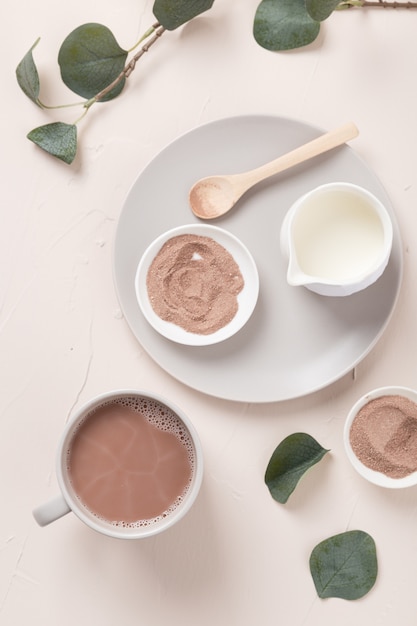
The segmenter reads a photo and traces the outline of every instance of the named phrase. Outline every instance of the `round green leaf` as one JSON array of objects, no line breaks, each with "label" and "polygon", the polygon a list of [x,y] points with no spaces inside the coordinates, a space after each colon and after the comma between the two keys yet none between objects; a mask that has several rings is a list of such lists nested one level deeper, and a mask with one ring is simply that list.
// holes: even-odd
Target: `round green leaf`
[{"label": "round green leaf", "polygon": [[359,599],[369,592],[375,583],[378,569],[375,543],[372,537],[363,531],[356,530],[339,534],[329,538],[318,544],[313,550],[310,557],[310,570],[318,594],[320,598],[336,597],[351,600]]},{"label": "round green leaf", "polygon": [[320,30],[320,23],[312,19],[306,9],[305,0],[262,0],[256,11],[253,30],[254,37],[259,45],[269,50],[280,51],[298,48],[309,44],[315,40]]},{"label": "round green leaf", "polygon": [[300,479],[308,469],[320,461],[328,451],[321,446],[314,438],[307,434],[303,433],[295,433],[284,439],[277,447],[273,453],[266,470],[265,477],[265,482],[273,498],[282,504],[286,503],[289,497],[294,490]]},{"label": "round green leaf", "polygon": [[[101,24],[89,23],[81,26],[72,31],[64,41],[60,49],[58,58],[62,79],[69,88],[79,95],[89,99],[95,96],[114,81],[123,71],[128,53],[119,46],[111,31]],[[117,96],[122,91],[125,81],[124,77],[101,101],[108,101]]]},{"label": "round green leaf", "polygon": [[328,18],[337,7],[340,3],[340,0],[306,0],[306,7],[309,14],[313,19],[318,21],[322,21]]},{"label": "round green leaf", "polygon": [[161,25],[168,30],[173,30],[184,24],[200,14],[208,10],[212,7],[214,0],[155,0],[153,8],[153,12],[156,18]]},{"label": "round green leaf", "polygon": [[33,102],[39,106],[41,106],[39,100],[40,84],[38,72],[34,61],[32,52],[40,40],[38,39],[26,54],[16,69],[16,77],[19,85],[22,90]]},{"label": "round green leaf", "polygon": [[59,122],[38,127],[32,130],[27,136],[31,141],[50,154],[69,164],[74,160],[77,149],[77,126]]}]

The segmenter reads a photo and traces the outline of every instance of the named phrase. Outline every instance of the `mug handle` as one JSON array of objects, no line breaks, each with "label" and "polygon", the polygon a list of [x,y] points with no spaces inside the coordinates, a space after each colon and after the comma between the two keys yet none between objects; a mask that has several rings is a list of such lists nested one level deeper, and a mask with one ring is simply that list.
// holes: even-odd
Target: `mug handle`
[{"label": "mug handle", "polygon": [[71,509],[62,495],[59,495],[33,510],[33,515],[37,523],[41,526],[45,526],[69,513]]}]

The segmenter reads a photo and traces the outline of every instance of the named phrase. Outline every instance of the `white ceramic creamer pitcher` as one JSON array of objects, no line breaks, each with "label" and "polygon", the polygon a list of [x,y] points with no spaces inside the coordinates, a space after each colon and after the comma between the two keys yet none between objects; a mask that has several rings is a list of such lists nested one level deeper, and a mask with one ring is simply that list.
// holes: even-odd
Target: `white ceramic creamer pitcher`
[{"label": "white ceramic creamer pitcher", "polygon": [[281,251],[288,261],[287,282],[294,286],[302,285],[319,294],[329,296],[346,296],[366,288],[380,277],[387,265],[392,248],[393,232],[392,221],[386,209],[379,199],[362,187],[347,182],[336,182],[320,186],[307,193],[297,200],[286,214],[281,228],[280,239]]}]

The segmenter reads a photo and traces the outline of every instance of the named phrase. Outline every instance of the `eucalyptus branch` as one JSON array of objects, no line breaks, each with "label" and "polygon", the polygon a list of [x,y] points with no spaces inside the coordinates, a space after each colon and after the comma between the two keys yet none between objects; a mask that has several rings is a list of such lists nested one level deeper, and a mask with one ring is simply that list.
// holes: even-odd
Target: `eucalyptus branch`
[{"label": "eucalyptus branch", "polygon": [[[82,113],[74,123],[52,122],[35,128],[27,134],[28,138],[45,151],[69,164],[75,159],[77,148],[77,125],[87,114],[94,103],[111,101],[122,93],[126,80],[134,70],[138,61],[156,42],[166,30],[173,31],[211,8],[216,0],[153,0],[152,10],[155,21],[132,47],[126,50],[121,47],[108,27],[94,22],[81,25],[66,37],[59,50],[58,59],[62,81],[74,93],[83,98],[80,103],[56,106],[47,106],[40,101],[40,77],[32,54],[39,42],[39,37],[16,67],[17,80],[23,92],[35,105],[43,109],[61,109],[80,105]],[[329,17],[333,11],[355,8],[417,9],[417,0],[299,0],[292,2],[272,2],[268,0],[260,0],[254,16],[252,33],[257,43],[266,50],[283,51],[309,46],[319,35],[321,23]],[[128,60],[132,52],[134,56]]]},{"label": "eucalyptus branch", "polygon": [[[69,164],[74,160],[77,149],[77,125],[87,114],[93,104],[111,100],[122,92],[125,80],[131,75],[138,61],[155,43],[167,29],[158,21],[152,25],[129,51],[121,48],[108,28],[96,23],[85,24],[71,33],[62,44],[58,57],[62,80],[71,90],[87,99],[75,104],[52,106],[44,105],[39,98],[40,86],[39,75],[33,57],[33,50],[40,41],[37,40],[16,68],[16,76],[19,84],[26,95],[39,107],[45,109],[60,109],[72,106],[82,106],[83,113],[72,123],[54,122],[38,127],[29,132],[27,137],[45,151]],[[139,46],[144,40],[148,40],[133,57],[126,63],[128,54]]]}]

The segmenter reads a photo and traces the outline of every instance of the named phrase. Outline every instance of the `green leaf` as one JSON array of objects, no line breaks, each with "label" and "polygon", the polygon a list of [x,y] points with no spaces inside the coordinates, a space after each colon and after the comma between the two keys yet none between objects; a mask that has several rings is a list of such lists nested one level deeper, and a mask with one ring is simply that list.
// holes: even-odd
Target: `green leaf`
[{"label": "green leaf", "polygon": [[348,600],[355,600],[364,596],[373,586],[376,580],[378,568],[375,543],[372,537],[363,531],[355,530],[336,535],[318,544],[313,550],[310,557],[310,569],[317,592],[320,598],[336,597]]},{"label": "green leaf", "polygon": [[16,68],[16,77],[20,87],[27,97],[40,107],[42,106],[39,101],[40,84],[38,72],[34,61],[32,52],[40,40],[39,37],[23,58]]},{"label": "green leaf", "polygon": [[322,21],[328,18],[340,3],[340,0],[306,0],[306,8],[309,14],[313,20]]},{"label": "green leaf", "polygon": [[265,482],[273,498],[282,504],[286,503],[289,497],[297,485],[300,479],[308,469],[320,461],[328,451],[321,446],[314,438],[307,434],[303,433],[295,433],[284,439],[276,448],[268,464],[265,475]]},{"label": "green leaf", "polygon": [[[77,28],[69,34],[62,44],[59,51],[58,60],[63,81],[70,89],[79,95],[89,99],[95,96],[114,81],[123,71],[128,53],[119,46],[111,31],[105,26],[95,23],[88,23]],[[125,85],[125,77],[120,82],[100,101],[108,101],[119,95]]]},{"label": "green leaf", "polygon": [[155,0],[153,7],[153,13],[160,24],[168,30],[173,30],[194,18],[198,15],[208,10],[212,7],[214,0]]},{"label": "green leaf", "polygon": [[41,148],[52,155],[69,164],[71,164],[75,157],[77,149],[77,126],[59,122],[38,127],[32,130],[27,136],[28,138]]},{"label": "green leaf", "polygon": [[255,15],[253,31],[254,37],[259,45],[269,50],[278,51],[289,50],[307,45],[314,41],[318,35],[320,28],[320,23],[313,19],[307,11],[304,0],[262,0],[257,9]]}]

